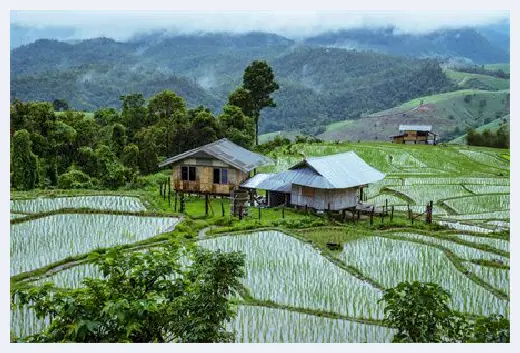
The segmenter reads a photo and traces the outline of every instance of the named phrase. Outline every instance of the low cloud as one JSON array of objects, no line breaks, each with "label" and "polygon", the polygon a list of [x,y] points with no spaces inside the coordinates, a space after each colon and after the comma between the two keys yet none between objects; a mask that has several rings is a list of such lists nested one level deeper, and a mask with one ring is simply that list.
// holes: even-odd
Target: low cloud
[{"label": "low cloud", "polygon": [[319,12],[171,12],[143,11],[139,12],[121,11],[11,11],[11,24],[35,27],[61,26],[75,28],[74,38],[84,38],[105,36],[123,40],[137,33],[165,29],[173,33],[220,32],[242,33],[252,31],[266,31],[293,38],[309,36],[335,30],[353,28],[394,26],[397,32],[423,34],[442,28],[455,28],[484,25],[509,20],[509,12],[453,12],[337,12],[331,13]]}]

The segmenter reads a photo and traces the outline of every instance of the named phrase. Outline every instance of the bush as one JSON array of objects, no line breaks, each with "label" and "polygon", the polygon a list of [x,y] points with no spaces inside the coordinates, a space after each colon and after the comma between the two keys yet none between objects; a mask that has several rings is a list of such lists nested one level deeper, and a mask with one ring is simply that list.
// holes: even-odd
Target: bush
[{"label": "bush", "polygon": [[80,170],[74,168],[70,168],[68,172],[59,176],[58,181],[58,187],[62,189],[83,189],[92,188],[93,184],[91,178],[86,174]]}]

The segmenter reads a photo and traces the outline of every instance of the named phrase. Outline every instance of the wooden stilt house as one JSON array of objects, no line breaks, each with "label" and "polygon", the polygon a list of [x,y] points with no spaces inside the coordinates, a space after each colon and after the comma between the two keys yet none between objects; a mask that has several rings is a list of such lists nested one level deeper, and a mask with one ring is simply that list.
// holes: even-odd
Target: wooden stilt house
[{"label": "wooden stilt house", "polygon": [[203,146],[192,149],[173,157],[167,159],[159,164],[160,168],[168,166],[172,168],[171,186],[177,193],[194,194],[205,194],[223,196],[228,196],[251,176],[251,172],[256,168],[273,163],[270,158],[255,153],[235,144],[224,138]]},{"label": "wooden stilt house", "polygon": [[242,187],[267,190],[267,202],[269,206],[276,206],[282,203],[300,207],[306,207],[318,210],[343,210],[357,206],[363,198],[363,189],[370,183],[383,179],[385,175],[376,169],[370,166],[352,151],[351,152],[321,157],[307,158],[293,166],[289,170],[273,175],[260,174],[242,184]]}]

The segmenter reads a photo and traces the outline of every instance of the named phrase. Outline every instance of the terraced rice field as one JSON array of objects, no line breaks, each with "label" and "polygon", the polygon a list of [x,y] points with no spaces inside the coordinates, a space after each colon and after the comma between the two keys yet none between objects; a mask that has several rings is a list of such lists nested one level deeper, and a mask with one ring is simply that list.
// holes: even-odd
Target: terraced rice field
[{"label": "terraced rice field", "polygon": [[133,211],[142,211],[146,210],[140,199],[135,197],[113,196],[76,196],[74,197],[40,198],[32,199],[16,199],[10,201],[10,207],[11,211],[26,213],[39,213],[62,209],[71,209],[88,208],[102,210]]},{"label": "terraced rice field", "polygon": [[[345,242],[341,251],[334,254],[340,262],[353,267],[385,288],[391,287],[404,280],[434,281],[453,293],[452,307],[470,314],[509,314],[509,301],[491,290],[489,286],[509,295],[509,269],[477,265],[470,260],[488,260],[509,265],[509,258],[475,247],[486,245],[509,253],[509,241],[490,234],[493,230],[510,228],[510,199],[509,162],[500,156],[510,152],[505,150],[435,146],[402,146],[382,143],[336,144],[329,143],[277,148],[268,154],[276,160],[275,166],[263,168],[258,172],[272,172],[285,170],[302,159],[301,155],[316,156],[339,153],[352,150],[374,167],[386,173],[386,178],[366,188],[367,202],[377,206],[394,205],[396,212],[408,210],[407,198],[414,201],[409,205],[415,214],[423,213],[427,201],[434,201],[434,221],[459,229],[460,233],[445,239],[407,232],[380,233],[376,236],[362,236]],[[244,234],[226,235],[199,241],[200,245],[209,249],[240,250],[246,254],[246,278],[242,281],[252,298],[272,302],[272,306],[288,306],[292,310],[239,304],[236,318],[228,326],[236,330],[237,342],[390,342],[393,334],[392,329],[347,319],[382,319],[384,303],[377,303],[383,291],[366,281],[357,278],[324,256],[310,244],[277,231],[263,231]],[[92,249],[130,243],[151,237],[174,225],[178,221],[171,218],[103,215],[63,215],[59,214],[11,225],[11,275],[39,268],[72,255],[82,254]],[[146,209],[139,199],[128,197],[86,196],[11,201],[11,220],[21,213],[33,214],[66,208],[92,208],[104,210],[140,211]],[[83,264],[59,272],[50,277],[37,280],[36,285],[51,281],[60,287],[79,288],[84,277],[99,277],[99,271],[91,265]],[[16,335],[38,332],[46,323],[36,319],[28,308],[11,311],[11,329]],[[445,247],[458,257],[467,271],[461,272],[441,249],[434,246]],[[324,311],[337,315],[333,318],[319,316]],[[466,232],[490,233],[484,236],[467,235]],[[473,279],[468,273],[475,275],[485,283]],[[469,243],[463,245],[456,242],[461,240]]]},{"label": "terraced rice field", "polygon": [[116,215],[90,214],[59,214],[33,220],[18,224],[11,225],[10,247],[11,251],[11,276],[22,272],[34,270],[71,256],[82,254],[95,249],[133,243],[159,234],[177,223],[178,219],[166,217],[147,217]]},{"label": "terraced rice field", "polygon": [[493,287],[501,290],[510,296],[510,271],[506,269],[497,268],[491,267],[481,266],[471,263],[466,263],[465,266],[477,276],[489,284]]},{"label": "terraced rice field", "polygon": [[322,317],[284,310],[262,307],[246,306],[240,305],[237,310],[237,317],[228,326],[236,331],[236,342],[241,343],[333,343],[381,343],[390,342],[394,332],[392,329],[374,325],[369,325],[352,321]]},{"label": "terraced rice field", "polygon": [[441,246],[450,250],[457,256],[463,259],[468,260],[499,260],[506,264],[509,264],[509,259],[503,256],[497,255],[489,252],[455,243],[449,240],[418,234],[397,232],[392,235],[394,235],[406,239],[410,239],[422,241],[432,244]]},{"label": "terraced rice field", "polygon": [[271,300],[280,304],[303,308],[334,312],[351,317],[355,317],[379,319],[383,319],[382,306],[376,303],[381,295],[380,291],[351,275],[320,255],[318,251],[308,244],[277,231],[265,231],[244,235],[228,236],[200,241],[199,245],[212,250],[219,249],[226,251],[243,251],[246,255],[246,262],[247,275],[243,282],[246,287],[250,290],[253,297],[263,300]]},{"label": "terraced rice field", "polygon": [[[490,292],[476,284],[459,271],[446,256],[442,250],[425,245],[399,240],[376,237],[364,237],[345,243],[343,251],[337,256],[347,264],[362,270],[364,274],[375,280],[386,288],[391,288],[404,281],[412,281],[433,282],[450,291],[453,295],[451,304],[454,309],[478,315],[487,315],[491,313],[507,314],[509,307],[509,302],[495,297]],[[465,254],[472,251],[467,250]]]}]

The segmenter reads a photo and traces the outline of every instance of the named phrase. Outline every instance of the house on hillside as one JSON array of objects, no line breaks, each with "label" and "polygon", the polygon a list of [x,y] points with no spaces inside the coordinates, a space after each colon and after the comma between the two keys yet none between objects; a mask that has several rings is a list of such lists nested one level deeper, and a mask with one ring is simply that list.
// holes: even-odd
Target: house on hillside
[{"label": "house on hillside", "polygon": [[189,150],[181,154],[167,159],[159,164],[160,168],[168,166],[172,167],[171,187],[177,192],[183,194],[200,194],[224,196],[228,196],[250,177],[251,172],[256,168],[274,163],[270,158],[254,153],[224,138],[203,146]]},{"label": "house on hillside", "polygon": [[437,134],[433,133],[431,125],[399,125],[399,135],[391,136],[393,143],[398,144],[418,144],[437,145]]},{"label": "house on hillside", "polygon": [[341,210],[356,207],[363,198],[363,189],[370,183],[383,179],[385,175],[376,169],[370,166],[352,151],[350,152],[321,157],[307,158],[293,166],[286,171],[276,174],[258,174],[241,185],[243,188],[267,190],[267,206],[274,207],[283,204],[311,208],[317,210]]}]

